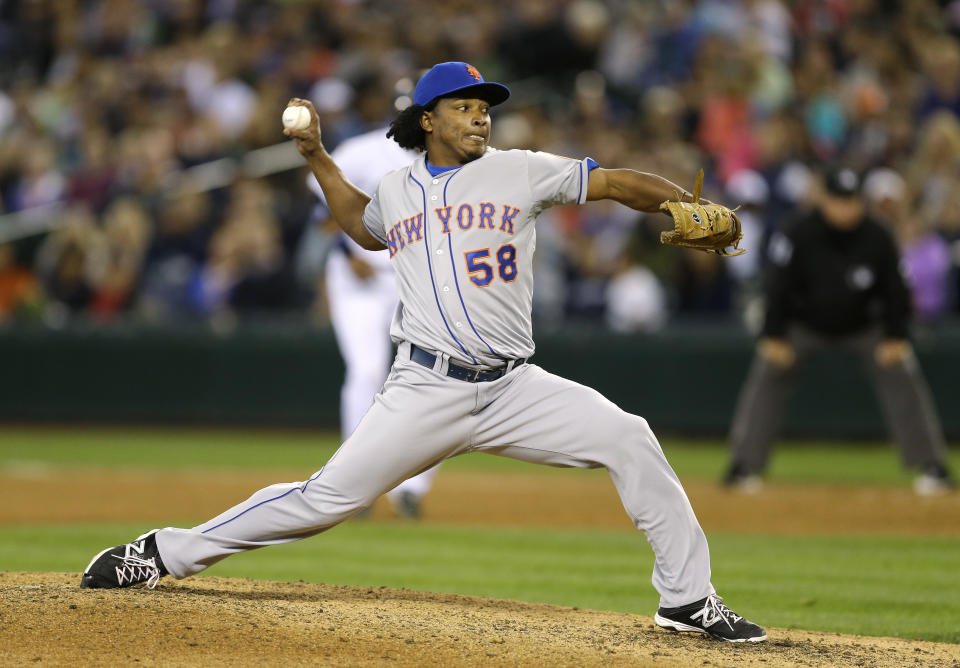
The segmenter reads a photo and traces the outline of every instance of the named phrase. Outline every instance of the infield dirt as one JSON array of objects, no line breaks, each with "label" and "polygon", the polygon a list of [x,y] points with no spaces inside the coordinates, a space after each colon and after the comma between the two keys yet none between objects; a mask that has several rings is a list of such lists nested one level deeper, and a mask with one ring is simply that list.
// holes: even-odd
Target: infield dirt
[{"label": "infield dirt", "polygon": [[[166,525],[175,520],[204,521],[248,497],[253,492],[274,482],[299,480],[300,472],[143,472],[30,470],[0,472],[0,484],[10,501],[0,506],[1,525],[88,522],[142,522],[147,525]],[[924,498],[915,496],[909,489],[884,486],[772,485],[756,496],[725,491],[712,481],[684,480],[684,485],[704,530],[788,534],[960,535],[960,495],[954,494]],[[633,531],[607,473],[542,469],[538,472],[495,475],[484,472],[442,471],[425,502],[424,521],[448,524],[549,527],[585,527]],[[374,518],[391,517],[387,503],[381,498],[374,507]]]}]

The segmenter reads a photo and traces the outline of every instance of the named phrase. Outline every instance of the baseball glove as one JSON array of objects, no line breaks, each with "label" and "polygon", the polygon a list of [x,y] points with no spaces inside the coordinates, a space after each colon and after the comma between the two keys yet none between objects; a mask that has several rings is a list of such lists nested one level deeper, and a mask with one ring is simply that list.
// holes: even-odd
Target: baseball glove
[{"label": "baseball glove", "polygon": [[674,230],[661,232],[661,243],[692,248],[725,256],[739,255],[747,251],[737,246],[742,236],[741,225],[735,211],[718,204],[701,204],[700,199],[704,175],[701,168],[695,183],[692,203],[683,202],[678,194],[677,201],[664,201],[658,209],[674,218]]}]

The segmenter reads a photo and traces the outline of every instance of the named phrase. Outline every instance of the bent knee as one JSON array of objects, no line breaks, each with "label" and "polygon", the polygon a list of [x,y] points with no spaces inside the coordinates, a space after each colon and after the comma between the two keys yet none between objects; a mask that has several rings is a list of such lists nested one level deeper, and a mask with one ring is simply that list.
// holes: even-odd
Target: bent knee
[{"label": "bent knee", "polygon": [[311,484],[303,493],[304,502],[309,506],[311,512],[317,519],[317,525],[328,526],[336,524],[373,505],[380,494],[374,492],[362,493],[340,489],[332,485],[321,482],[321,484]]},{"label": "bent knee", "polygon": [[648,446],[656,441],[653,432],[645,418],[624,412],[619,416],[608,425],[608,439],[614,443],[627,448],[634,448],[640,446]]}]

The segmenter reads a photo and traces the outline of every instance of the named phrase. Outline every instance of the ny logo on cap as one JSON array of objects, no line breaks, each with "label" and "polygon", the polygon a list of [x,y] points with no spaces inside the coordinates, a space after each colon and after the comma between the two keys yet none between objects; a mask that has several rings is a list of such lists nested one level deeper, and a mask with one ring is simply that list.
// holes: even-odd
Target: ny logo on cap
[{"label": "ny logo on cap", "polygon": [[467,64],[466,67],[467,70],[470,75],[473,76],[476,81],[482,81],[482,77],[477,69],[471,65]]}]

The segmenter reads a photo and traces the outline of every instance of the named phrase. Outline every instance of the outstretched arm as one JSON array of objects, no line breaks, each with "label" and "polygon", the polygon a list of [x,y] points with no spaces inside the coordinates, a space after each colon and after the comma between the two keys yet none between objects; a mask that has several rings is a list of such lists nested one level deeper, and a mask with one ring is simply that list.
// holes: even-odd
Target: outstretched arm
[{"label": "outstretched arm", "polygon": [[311,116],[310,126],[304,130],[284,129],[284,134],[292,138],[297,149],[306,160],[317,180],[322,190],[332,217],[348,236],[364,248],[370,250],[382,250],[386,247],[371,234],[363,224],[362,220],[364,211],[371,198],[346,179],[321,142],[318,118],[311,101],[293,97],[287,105],[300,105],[308,108]]},{"label": "outstretched arm", "polygon": [[[682,201],[693,202],[693,195],[685,189],[658,175],[627,169],[612,169],[594,168],[590,173],[587,196],[588,201],[607,199],[616,201],[633,209],[645,212],[657,212],[661,203],[670,200],[676,201],[679,193]],[[701,203],[710,204],[708,200],[701,198]]]}]

